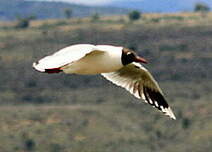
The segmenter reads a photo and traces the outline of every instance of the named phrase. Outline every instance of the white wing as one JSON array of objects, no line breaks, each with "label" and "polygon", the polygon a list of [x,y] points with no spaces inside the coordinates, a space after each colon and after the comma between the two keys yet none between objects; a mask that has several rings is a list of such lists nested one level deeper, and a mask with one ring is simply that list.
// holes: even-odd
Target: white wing
[{"label": "white wing", "polygon": [[107,79],[115,84],[124,88],[136,97],[140,99],[144,99],[145,102],[149,104],[163,112],[166,116],[167,115],[173,119],[176,119],[175,116],[172,111],[165,99],[161,90],[158,84],[152,76],[148,71],[148,70],[141,65],[137,63],[132,63],[128,65],[115,72],[107,73],[103,73],[102,75]]},{"label": "white wing", "polygon": [[76,44],[78,45],[73,45],[60,50],[57,52],[49,56],[47,56],[43,58],[37,62],[33,63],[33,67],[37,70],[41,72],[45,72],[46,69],[56,69],[66,65],[70,63],[80,59],[86,55],[87,54],[95,50],[96,48],[96,46],[95,45],[87,44]]}]

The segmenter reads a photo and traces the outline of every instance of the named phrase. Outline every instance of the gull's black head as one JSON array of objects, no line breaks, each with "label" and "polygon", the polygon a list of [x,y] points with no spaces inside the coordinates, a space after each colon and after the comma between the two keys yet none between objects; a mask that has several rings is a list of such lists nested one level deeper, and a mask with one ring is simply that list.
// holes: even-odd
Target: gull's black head
[{"label": "gull's black head", "polygon": [[121,59],[123,65],[125,65],[129,64],[133,62],[146,63],[148,62],[144,59],[145,58],[140,57],[133,51],[127,48],[123,48],[122,52],[122,56]]}]

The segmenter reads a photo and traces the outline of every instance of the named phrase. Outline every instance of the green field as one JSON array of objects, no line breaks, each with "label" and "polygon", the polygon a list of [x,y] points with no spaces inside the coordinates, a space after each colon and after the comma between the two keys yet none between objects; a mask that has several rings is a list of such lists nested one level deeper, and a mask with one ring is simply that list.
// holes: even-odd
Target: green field
[{"label": "green field", "polygon": [[[133,23],[129,22],[126,16],[120,16],[100,17],[100,20],[93,21],[89,18],[75,18],[68,20],[55,20],[33,21],[28,29],[15,29],[15,22],[0,22],[0,67],[1,71],[0,84],[0,152],[25,152],[29,151],[42,152],[165,152],[185,152],[190,151],[195,152],[210,151],[212,147],[212,92],[212,14],[205,15],[188,13],[179,14],[144,14],[140,20]],[[170,105],[177,117],[176,122],[170,119],[148,105],[136,99],[123,89],[113,85],[100,76],[87,76],[56,74],[51,75],[38,73],[32,69],[32,63],[40,58],[66,46],[79,43],[106,44],[123,46],[133,48],[141,55],[150,61],[146,66],[152,73],[162,88]]]}]

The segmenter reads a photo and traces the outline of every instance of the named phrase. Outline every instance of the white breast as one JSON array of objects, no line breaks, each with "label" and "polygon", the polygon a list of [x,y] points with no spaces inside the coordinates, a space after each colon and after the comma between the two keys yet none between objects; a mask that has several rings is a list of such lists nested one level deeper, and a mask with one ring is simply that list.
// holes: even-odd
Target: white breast
[{"label": "white breast", "polygon": [[79,60],[68,65],[62,68],[65,73],[86,74],[98,74],[102,73],[113,72],[123,67],[121,60],[122,51],[123,47],[118,47],[102,45],[98,45],[96,46],[97,50],[101,50],[101,52],[99,51],[94,51],[90,53],[84,57]]}]

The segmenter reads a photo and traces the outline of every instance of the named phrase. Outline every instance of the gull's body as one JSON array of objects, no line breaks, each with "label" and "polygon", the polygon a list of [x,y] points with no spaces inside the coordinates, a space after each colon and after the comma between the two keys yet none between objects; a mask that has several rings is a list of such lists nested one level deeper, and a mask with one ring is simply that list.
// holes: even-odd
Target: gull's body
[{"label": "gull's body", "polygon": [[117,47],[113,52],[107,50],[111,50],[111,46],[98,45],[100,46],[96,46],[97,48],[94,47],[92,48],[91,49],[95,50],[91,52],[87,55],[83,57],[77,61],[71,64],[64,67],[63,68],[65,73],[86,74],[95,74],[106,73],[115,71],[119,69],[123,66],[120,59],[121,57],[121,53],[122,47]]},{"label": "gull's body", "polygon": [[79,45],[73,45],[69,47],[63,49],[57,52],[50,56],[44,58],[35,63],[33,63],[33,67],[37,70],[41,72],[51,73],[55,73],[62,72],[70,74],[100,74],[113,83],[124,88],[136,97],[143,100],[147,103],[158,109],[167,115],[174,119],[176,119],[171,109],[167,103],[162,92],[157,83],[147,69],[140,64],[135,62],[141,62],[146,63],[145,59],[138,56],[132,51],[126,48],[117,46],[105,45],[77,44]]},{"label": "gull's body", "polygon": [[98,45],[96,46],[88,44],[82,44],[78,45],[75,45],[68,47],[65,48],[56,53],[51,56],[48,56],[44,58],[39,61],[40,64],[34,65],[35,69],[36,69],[41,72],[45,72],[46,69],[53,69],[62,67],[63,71],[70,74],[72,73],[77,74],[95,74],[111,72],[115,71],[123,67],[121,60],[122,51],[123,47],[116,47],[104,45]]}]

